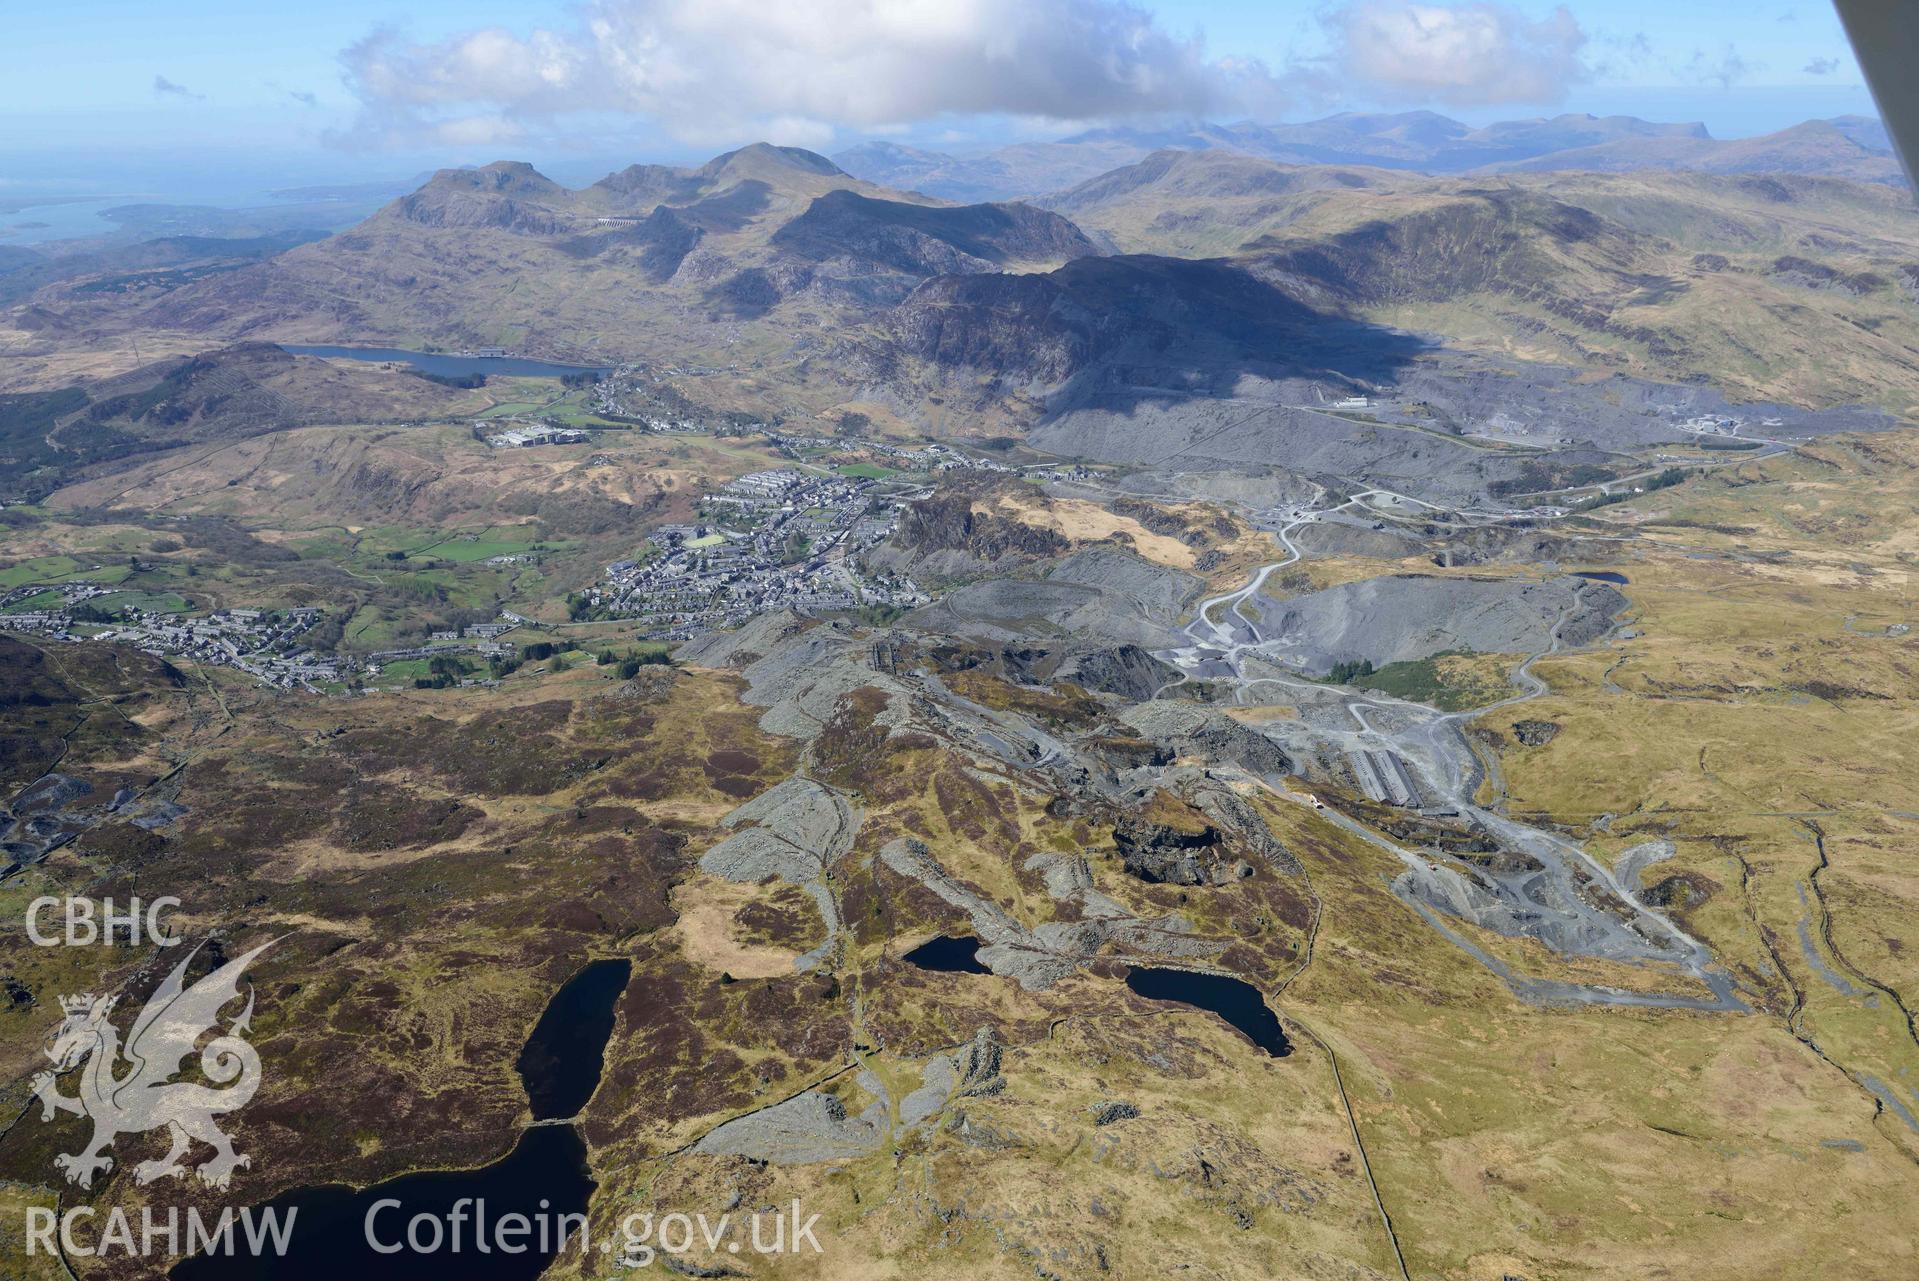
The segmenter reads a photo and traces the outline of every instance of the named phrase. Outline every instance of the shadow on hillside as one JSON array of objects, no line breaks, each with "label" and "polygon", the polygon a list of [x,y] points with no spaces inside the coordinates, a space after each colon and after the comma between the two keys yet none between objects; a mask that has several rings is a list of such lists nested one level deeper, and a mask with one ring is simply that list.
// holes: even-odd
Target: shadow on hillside
[{"label": "shadow on hillside", "polygon": [[1267,379],[1312,378],[1355,385],[1387,384],[1432,344],[1413,334],[1320,310],[1239,262],[1129,255],[1078,259],[1050,273],[943,276],[922,286],[895,312],[894,329],[902,348],[937,365],[978,370],[1050,387],[1049,408],[1055,411],[1095,399],[1105,409],[1126,412],[1141,402],[1232,395],[1245,375]]}]

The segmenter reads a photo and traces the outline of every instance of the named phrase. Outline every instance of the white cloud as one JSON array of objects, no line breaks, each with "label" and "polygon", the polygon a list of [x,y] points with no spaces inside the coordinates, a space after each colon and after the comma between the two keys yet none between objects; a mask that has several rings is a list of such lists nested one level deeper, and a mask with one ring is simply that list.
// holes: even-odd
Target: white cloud
[{"label": "white cloud", "polygon": [[1425,4],[1396,0],[1359,0],[1323,16],[1334,46],[1333,64],[1350,83],[1386,98],[1466,107],[1516,103],[1560,102],[1569,87],[1591,78],[1581,53],[1588,39],[1571,12],[1560,6],[1536,21],[1514,7],[1485,0],[1463,4]]},{"label": "white cloud", "polygon": [[525,130],[517,123],[497,115],[477,114],[457,117],[431,123],[431,141],[447,146],[486,146],[518,141],[525,136]]},{"label": "white cloud", "polygon": [[[817,149],[829,145],[835,137],[835,129],[828,123],[803,117],[774,117],[755,124],[755,138],[777,145]],[[723,146],[734,139],[733,131],[726,129],[710,131],[702,140]]]},{"label": "white cloud", "polygon": [[1716,55],[1709,55],[1704,49],[1696,49],[1688,61],[1673,68],[1674,73],[1682,79],[1702,84],[1715,84],[1724,90],[1750,76],[1753,72],[1762,69],[1760,64],[1750,63],[1740,55],[1732,45],[1728,44]]},{"label": "white cloud", "polygon": [[1621,81],[1651,64],[1654,54],[1651,38],[1643,31],[1623,32],[1602,30],[1590,32],[1586,52],[1583,56],[1588,79],[1603,82]]},{"label": "white cloud", "polygon": [[183,85],[173,82],[163,75],[156,74],[153,79],[152,88],[155,95],[177,97],[195,101],[204,101],[204,95],[195,93]]},{"label": "white cloud", "polygon": [[377,30],[342,53],[348,83],[364,106],[353,137],[362,143],[446,138],[448,127],[472,119],[540,128],[577,113],[612,113],[646,119],[685,139],[703,141],[768,134],[823,143],[841,126],[867,130],[954,115],[990,113],[1075,121],[1148,114],[1200,115],[1223,110],[1270,112],[1279,106],[1276,82],[1258,62],[1208,58],[1201,41],[1171,36],[1145,11],[1121,0],[705,0],[589,0],[576,28],[518,33],[491,27],[431,43],[412,42],[391,30]]}]

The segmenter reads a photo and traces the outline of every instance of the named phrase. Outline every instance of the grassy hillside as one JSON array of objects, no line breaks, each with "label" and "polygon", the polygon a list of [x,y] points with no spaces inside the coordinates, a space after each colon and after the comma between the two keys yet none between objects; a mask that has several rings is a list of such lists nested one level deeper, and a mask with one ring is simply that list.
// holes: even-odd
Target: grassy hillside
[{"label": "grassy hillside", "polygon": [[1432,179],[1347,169],[1294,169],[1216,153],[1164,153],[1056,198],[1055,206],[1133,251],[1222,254],[1311,301],[1487,350],[1530,359],[1584,364],[1674,381],[1707,379],[1736,395],[1806,404],[1873,403],[1907,413],[1919,398],[1919,216],[1904,191],[1817,177],[1680,173],[1548,174],[1496,178]]}]

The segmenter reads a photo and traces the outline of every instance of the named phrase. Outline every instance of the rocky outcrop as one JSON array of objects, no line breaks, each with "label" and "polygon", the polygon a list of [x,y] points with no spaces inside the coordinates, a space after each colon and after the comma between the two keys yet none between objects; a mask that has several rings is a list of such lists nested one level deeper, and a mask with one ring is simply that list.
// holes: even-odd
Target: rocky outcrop
[{"label": "rocky outcrop", "polygon": [[1229,883],[1252,871],[1243,861],[1232,860],[1222,844],[1219,832],[1211,825],[1192,833],[1126,816],[1115,826],[1113,838],[1126,872],[1147,883],[1192,886]]},{"label": "rocky outcrop", "polygon": [[1119,718],[1142,735],[1165,748],[1171,755],[1214,763],[1233,764],[1259,776],[1271,778],[1295,772],[1294,763],[1280,746],[1255,729],[1218,712],[1183,703],[1160,701],[1140,704],[1120,711]]},{"label": "rocky outcrop", "polygon": [[522,234],[549,235],[570,229],[578,220],[558,206],[567,202],[572,194],[522,162],[500,162],[477,169],[442,169],[423,187],[387,207],[385,214],[407,222],[434,228],[498,229]]},{"label": "rocky outcrop", "polygon": [[1193,934],[1188,923],[1174,916],[1149,921],[1121,915],[1103,915],[1081,920],[1055,920],[1028,929],[995,903],[945,870],[924,843],[908,836],[890,842],[879,851],[880,861],[891,870],[918,883],[967,916],[973,931],[983,942],[976,958],[996,975],[1013,978],[1029,991],[1045,990],[1099,957],[1105,948],[1114,947],[1125,953],[1166,958],[1202,959],[1217,955],[1227,945],[1224,939],[1209,939]]},{"label": "rocky outcrop", "polygon": [[943,486],[929,497],[905,508],[894,540],[897,545],[912,552],[962,551],[981,563],[994,563],[1013,555],[1034,559],[1059,554],[1070,548],[1067,540],[1055,531],[976,509],[977,505],[990,496],[994,485],[959,484]]},{"label": "rocky outcrop", "polygon": [[[1577,247],[1583,261],[1596,260],[1612,266],[1635,263],[1644,239],[1587,209],[1527,191],[1476,189],[1395,219],[1371,221],[1300,249],[1263,237],[1247,247],[1277,249],[1258,269],[1323,290],[1336,298],[1363,304],[1440,300],[1480,291],[1534,297],[1542,280],[1553,278],[1562,254]],[[1603,310],[1593,318],[1594,328],[1605,325]]]},{"label": "rocky outcrop", "polygon": [[1645,889],[1639,897],[1648,906],[1664,909],[1685,909],[1695,906],[1709,896],[1710,891],[1702,887],[1703,878],[1680,874],[1673,874],[1661,879]]},{"label": "rocky outcrop", "polygon": [[1121,817],[1114,829],[1114,843],[1128,872],[1147,882],[1189,885],[1224,884],[1253,875],[1255,868],[1250,858],[1281,874],[1297,874],[1301,869],[1296,857],[1274,837],[1266,822],[1250,804],[1203,768],[1181,767],[1162,776],[1171,791],[1208,821],[1198,829],[1173,827],[1132,816]]},{"label": "rocky outcrop", "polygon": [[669,280],[698,245],[705,232],[676,210],[662,206],[643,219],[607,234],[576,236],[560,244],[561,250],[575,257],[605,258],[627,256],[635,258],[646,277],[657,283]]},{"label": "rocky outcrop", "polygon": [[1324,320],[1284,290],[1228,262],[1129,255],[1109,258],[1081,257],[1048,274],[982,274],[943,276],[924,283],[893,311],[888,322],[895,344],[905,353],[940,366],[994,374],[1014,383],[1060,384],[1096,363],[1127,359],[1166,367],[1153,373],[1171,380],[1190,379],[1201,366],[1223,371],[1251,355],[1271,360],[1297,346],[1312,322]]},{"label": "rocky outcrop", "polygon": [[827,942],[796,960],[796,968],[807,971],[819,963],[833,946],[841,926],[837,906],[825,880],[833,863],[850,850],[860,819],[840,796],[803,777],[788,779],[728,814],[720,825],[733,833],[709,849],[699,861],[702,870],[735,882],[756,883],[775,878],[800,886],[813,898],[827,929]]},{"label": "rocky outcrop", "polygon": [[1366,820],[1397,841],[1416,848],[1437,849],[1462,857],[1494,854],[1500,851],[1499,843],[1482,829],[1461,822],[1391,811],[1382,806],[1379,813],[1366,810]]},{"label": "rocky outcrop", "polygon": [[864,554],[864,560],[874,567],[911,576],[930,585],[1011,571],[1067,552],[1072,544],[1056,531],[995,513],[992,501],[1001,483],[969,479],[946,483],[928,497],[905,508],[892,539]]},{"label": "rocky outcrop", "polygon": [[760,615],[737,631],[709,633],[688,642],[675,652],[675,660],[692,666],[742,670],[755,663],[793,637],[815,626],[813,622],[790,610],[782,610]]},{"label": "rocky outcrop", "polygon": [[943,274],[988,271],[1009,263],[1056,262],[1098,252],[1095,246],[1073,223],[1059,215],[1017,203],[941,207],[878,199],[841,188],[816,198],[804,213],[781,228],[772,239],[776,248],[818,262],[845,257],[884,269],[922,278]]},{"label": "rocky outcrop", "polygon": [[1521,744],[1530,747],[1538,747],[1548,745],[1557,735],[1562,727],[1558,723],[1543,720],[1529,719],[1516,722],[1513,727],[1515,735]]},{"label": "rocky outcrop", "polygon": [[1140,702],[1150,698],[1162,687],[1177,680],[1179,673],[1175,668],[1154,658],[1139,645],[1126,644],[1087,651],[1068,658],[1055,671],[1055,679],[1070,682],[1090,691],[1116,695],[1130,702]]},{"label": "rocky outcrop", "polygon": [[938,277],[919,287],[890,314],[887,322],[894,341],[906,353],[939,366],[990,372],[1020,381],[1060,383],[1087,363],[1095,347],[1096,317],[1084,307],[1075,303],[1051,276],[988,274]]},{"label": "rocky outcrop", "polygon": [[959,1075],[954,1097],[991,1097],[1003,1091],[1006,1082],[1000,1071],[1003,1057],[1003,1047],[994,1028],[989,1024],[981,1027],[966,1048],[952,1060]]},{"label": "rocky outcrop", "polygon": [[1285,638],[1285,653],[1309,673],[1324,677],[1339,663],[1370,661],[1376,667],[1454,652],[1538,654],[1551,648],[1555,639],[1566,647],[1584,646],[1603,634],[1628,601],[1614,587],[1569,576],[1534,583],[1516,579],[1389,575],[1333,587],[1281,602],[1260,598],[1263,633]]},{"label": "rocky outcrop", "polygon": [[795,1165],[862,1156],[875,1149],[887,1130],[886,1103],[879,1099],[856,1116],[850,1115],[843,1101],[833,1095],[812,1091],[722,1124],[699,1140],[690,1150],[701,1155],[740,1156],[777,1165]]},{"label": "rocky outcrop", "polygon": [[796,1165],[861,1156],[876,1150],[888,1136],[922,1123],[958,1099],[993,1097],[1007,1086],[1001,1071],[1004,1047],[994,1027],[985,1023],[960,1049],[931,1058],[921,1072],[921,1085],[900,1100],[897,1131],[890,1122],[887,1084],[874,1071],[861,1072],[856,1081],[874,1100],[855,1116],[840,1097],[816,1089],[723,1123],[696,1142],[691,1150],[702,1155],[738,1156],[779,1165]]},{"label": "rocky outcrop", "polygon": [[[1179,791],[1199,812],[1221,829],[1236,847],[1281,873],[1296,875],[1303,871],[1297,857],[1274,837],[1265,821],[1253,807],[1236,792],[1207,774],[1179,785]],[[1236,865],[1232,871],[1236,877],[1251,874]]]},{"label": "rocky outcrop", "polygon": [[1795,256],[1782,256],[1775,260],[1768,274],[1772,279],[1807,289],[1838,292],[1853,296],[1869,294],[1884,288],[1888,282],[1884,278],[1872,273],[1845,273],[1823,264]]},{"label": "rocky outcrop", "polygon": [[902,1125],[912,1125],[932,1115],[951,1101],[962,1098],[996,1096],[1005,1089],[1006,1082],[1001,1073],[1003,1047],[994,1028],[989,1024],[980,1027],[971,1041],[954,1053],[935,1057],[927,1065],[922,1076],[922,1086],[902,1099],[900,1118]]}]

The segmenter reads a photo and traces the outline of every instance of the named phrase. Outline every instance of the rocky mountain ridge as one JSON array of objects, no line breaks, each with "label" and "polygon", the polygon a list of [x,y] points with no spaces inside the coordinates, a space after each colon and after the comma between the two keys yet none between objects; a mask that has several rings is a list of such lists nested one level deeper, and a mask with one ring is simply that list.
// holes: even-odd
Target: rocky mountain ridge
[{"label": "rocky mountain ridge", "polygon": [[1896,185],[1905,183],[1880,122],[1856,115],[1817,120],[1751,138],[1717,140],[1698,122],[1664,123],[1623,116],[1570,114],[1472,127],[1429,110],[1398,113],[1342,113],[1308,122],[1267,125],[1246,121],[1225,125],[1199,122],[1168,128],[1113,127],[1084,132],[1055,142],[1014,144],[976,155],[962,156],[886,142],[867,142],[838,153],[835,160],[849,172],[875,182],[963,200],[1031,196],[1067,188],[1163,149],[1234,152],[1290,165],[1357,165],[1428,174],[1492,173],[1505,169],[1622,171],[1636,169],[1698,170],[1705,172],[1802,172]]}]

